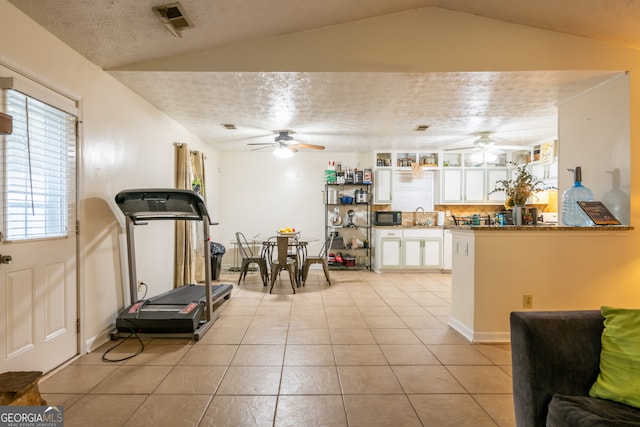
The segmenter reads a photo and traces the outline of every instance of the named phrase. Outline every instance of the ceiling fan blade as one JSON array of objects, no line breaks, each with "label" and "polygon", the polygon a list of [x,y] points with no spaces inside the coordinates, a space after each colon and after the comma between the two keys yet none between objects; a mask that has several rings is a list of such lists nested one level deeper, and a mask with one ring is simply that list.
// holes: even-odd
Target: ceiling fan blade
[{"label": "ceiling fan blade", "polygon": [[498,144],[491,147],[489,148],[494,148],[500,150],[505,150],[514,151],[525,150],[530,151],[530,147],[524,146],[506,145],[502,145]]},{"label": "ceiling fan blade", "polygon": [[311,149],[324,150],[325,148],[324,146],[312,144],[299,143],[295,145],[299,148],[307,148]]},{"label": "ceiling fan blade", "polygon": [[471,147],[467,147],[453,148],[445,149],[442,151],[462,151],[475,150],[479,148],[480,147],[474,146],[469,146]]},{"label": "ceiling fan blade", "polygon": [[250,151],[254,151],[263,150],[271,147],[264,145],[266,146],[263,146],[255,148],[250,149]]},{"label": "ceiling fan blade", "polygon": [[276,145],[276,144],[272,142],[267,142],[269,143],[247,143],[247,145],[252,145],[256,146],[260,145],[267,146],[272,146]]},{"label": "ceiling fan blade", "polygon": [[297,150],[296,145],[291,144],[287,144],[287,148],[294,153],[298,152],[298,148]]}]

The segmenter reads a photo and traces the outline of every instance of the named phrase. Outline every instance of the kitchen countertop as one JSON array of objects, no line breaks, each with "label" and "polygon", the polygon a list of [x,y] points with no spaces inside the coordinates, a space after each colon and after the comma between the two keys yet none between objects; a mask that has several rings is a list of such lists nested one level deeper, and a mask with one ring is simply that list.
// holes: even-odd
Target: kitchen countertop
[{"label": "kitchen countertop", "polygon": [[517,226],[507,225],[503,226],[473,225],[449,226],[448,228],[456,230],[491,231],[604,231],[625,231],[635,229],[631,226],[619,225],[597,226],[586,226],[582,227],[544,224],[538,224],[536,225],[529,225]]},{"label": "kitchen countertop", "polygon": [[382,229],[428,229],[442,229],[451,228],[451,226],[447,225],[438,225],[428,226],[406,225],[399,225],[387,226],[375,225],[372,227]]}]

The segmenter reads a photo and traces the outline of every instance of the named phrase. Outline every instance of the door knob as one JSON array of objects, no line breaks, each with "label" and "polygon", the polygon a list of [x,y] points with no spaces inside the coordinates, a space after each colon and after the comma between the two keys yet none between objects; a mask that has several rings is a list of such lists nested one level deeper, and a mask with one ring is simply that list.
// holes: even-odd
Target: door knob
[{"label": "door knob", "polygon": [[12,261],[12,257],[9,255],[0,255],[0,264],[10,264]]}]

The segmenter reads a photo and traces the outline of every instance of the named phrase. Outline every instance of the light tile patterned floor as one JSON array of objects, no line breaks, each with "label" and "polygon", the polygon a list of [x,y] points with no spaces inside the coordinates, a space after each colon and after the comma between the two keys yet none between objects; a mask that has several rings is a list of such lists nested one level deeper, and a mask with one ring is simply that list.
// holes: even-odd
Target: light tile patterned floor
[{"label": "light tile patterned floor", "polygon": [[[333,286],[327,286],[321,270],[312,270],[306,286],[293,295],[285,272],[281,275],[271,296],[265,291],[256,273],[251,273],[240,287],[235,286],[237,273],[222,272],[221,281],[234,283],[233,297],[222,305],[219,319],[200,341],[164,338],[146,339],[144,353],[124,362],[112,363],[102,361],[103,351],[115,343],[111,342],[41,380],[40,389],[48,404],[65,406],[65,427],[90,426],[363,426],[514,426],[510,349],[508,344],[472,345],[447,326],[450,307],[451,277],[446,274],[384,273],[333,271]],[[138,346],[132,338],[109,355],[114,358],[131,354]]]}]

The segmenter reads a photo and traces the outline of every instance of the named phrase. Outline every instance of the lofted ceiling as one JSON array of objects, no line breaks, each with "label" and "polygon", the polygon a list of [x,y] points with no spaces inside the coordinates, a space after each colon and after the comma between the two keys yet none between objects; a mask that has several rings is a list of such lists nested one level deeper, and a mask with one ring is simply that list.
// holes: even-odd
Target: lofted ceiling
[{"label": "lofted ceiling", "polygon": [[[489,132],[498,145],[530,145],[556,138],[556,105],[614,76],[611,72],[595,72],[426,73],[236,72],[203,71],[186,73],[158,70],[132,70],[131,64],[279,35],[293,33],[418,8],[435,7],[487,17],[513,23],[586,37],[640,50],[640,2],[620,0],[482,0],[375,0],[304,2],[297,0],[253,0],[233,1],[181,0],[181,4],[195,27],[184,30],[182,39],[172,36],[152,12],[152,7],[173,2],[153,0],[60,0],[44,2],[40,0],[8,0],[49,31],[220,151],[244,151],[254,148],[246,143],[272,141],[276,130],[291,129],[301,142],[325,145],[329,151],[368,151],[378,149],[461,148],[471,146],[481,132]],[[427,132],[414,131],[418,125],[429,125]],[[221,124],[233,124],[237,129],[229,131]]]}]

